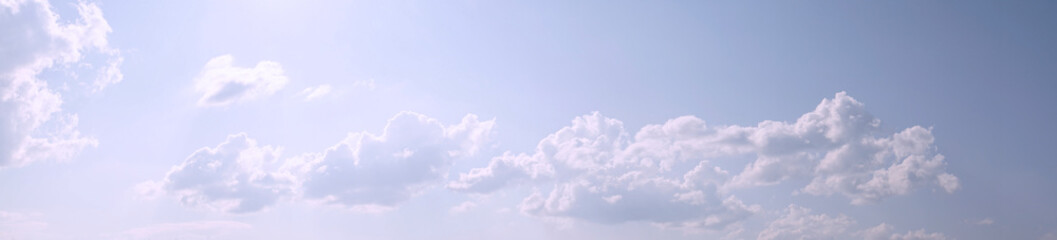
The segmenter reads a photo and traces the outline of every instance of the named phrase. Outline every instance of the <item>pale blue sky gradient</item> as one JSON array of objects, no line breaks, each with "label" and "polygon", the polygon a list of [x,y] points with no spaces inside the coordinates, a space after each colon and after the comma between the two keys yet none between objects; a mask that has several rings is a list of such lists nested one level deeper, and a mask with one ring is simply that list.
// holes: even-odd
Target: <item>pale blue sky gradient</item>
[{"label": "pale blue sky gradient", "polygon": [[[546,1],[542,2],[290,1],[196,1],[166,2],[101,0],[96,2],[110,26],[109,46],[120,50],[124,80],[96,93],[61,89],[63,113],[78,114],[80,134],[98,139],[98,146],[86,148],[66,161],[44,161],[0,169],[0,211],[26,213],[47,224],[47,239],[121,239],[123,231],[160,224],[233,220],[253,228],[226,230],[214,239],[510,239],[706,239],[724,236],[729,232],[686,233],[641,222],[602,224],[576,220],[571,227],[518,212],[518,205],[534,190],[529,184],[509,187],[484,197],[451,191],[443,184],[505,152],[532,153],[541,139],[568,125],[573,118],[596,111],[620,121],[632,136],[642,127],[689,114],[713,126],[754,126],[765,120],[792,122],[843,90],[881,121],[878,136],[887,136],[916,125],[932,129],[937,151],[946,157],[946,171],[958,177],[961,188],[950,194],[930,185],[868,205],[853,205],[843,196],[791,195],[804,184],[798,182],[733,193],[747,204],[758,204],[764,211],[742,221],[746,232],[734,238],[754,239],[792,203],[831,216],[844,214],[857,222],[848,233],[887,223],[900,233],[922,229],[956,239],[1026,239],[1057,238],[1057,160],[1051,149],[1057,145],[1057,93],[1057,3],[1042,1],[732,2]],[[134,190],[139,183],[162,180],[169,171],[201,147],[215,147],[232,134],[245,133],[262,145],[281,146],[283,159],[326,150],[354,131],[381,134],[389,119],[403,111],[419,112],[444,124],[458,124],[467,113],[495,122],[495,143],[467,159],[456,160],[445,177],[387,213],[366,213],[294,200],[282,200],[261,213],[231,214],[185,206],[170,196],[148,198]],[[253,100],[219,107],[200,107],[194,81],[208,60],[228,53],[234,57],[234,66],[251,68],[261,61],[278,62],[289,81],[280,91]],[[76,2],[51,2],[62,22],[77,18]],[[56,89],[69,77],[56,67],[37,76]],[[325,84],[334,88],[328,95],[306,102],[301,90]],[[749,156],[723,167],[735,174],[754,158]],[[460,214],[449,209],[469,200],[477,206]],[[986,218],[993,224],[974,224]]]}]

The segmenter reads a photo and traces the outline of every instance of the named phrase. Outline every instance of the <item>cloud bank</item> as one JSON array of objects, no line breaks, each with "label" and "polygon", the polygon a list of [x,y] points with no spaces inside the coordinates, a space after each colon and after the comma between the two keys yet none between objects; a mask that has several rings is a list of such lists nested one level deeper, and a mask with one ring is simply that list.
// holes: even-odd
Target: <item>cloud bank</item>
[{"label": "cloud bank", "polygon": [[[447,185],[452,190],[469,193],[486,194],[511,186],[524,185],[538,190],[523,200],[521,210],[526,214],[548,218],[577,219],[606,223],[642,221],[668,226],[718,229],[758,212],[758,207],[744,204],[728,192],[732,190],[769,186],[800,178],[809,182],[796,192],[814,195],[843,195],[853,204],[873,203],[889,197],[907,194],[920,187],[934,186],[951,193],[960,187],[958,178],[944,171],[945,159],[936,150],[930,128],[914,126],[891,135],[878,136],[880,120],[869,114],[862,104],[841,91],[831,99],[824,99],[814,110],[803,115],[794,122],[764,121],[754,126],[710,126],[695,116],[678,117],[661,124],[647,125],[633,135],[627,132],[620,121],[595,113],[575,118],[572,123],[541,140],[534,153],[509,153],[493,158],[487,166],[462,173]],[[736,174],[715,164],[724,161],[736,161],[747,156],[755,158]]]},{"label": "cloud bank", "polygon": [[245,134],[236,134],[228,137],[224,142],[213,148],[202,148],[192,154],[181,164],[173,167],[160,183],[149,182],[144,185],[149,190],[160,191],[176,197],[184,205],[195,207],[202,207],[230,213],[240,213],[255,212],[273,204],[282,196],[289,193],[292,180],[286,176],[275,172],[282,148],[270,146],[260,146]]},{"label": "cloud bank", "polygon": [[299,163],[293,165],[295,175],[302,181],[303,197],[326,203],[361,209],[384,208],[391,207],[415,195],[422,189],[442,179],[456,158],[474,155],[479,148],[490,140],[494,121],[480,121],[475,115],[468,115],[458,124],[446,126],[436,120],[417,113],[403,112],[390,119],[382,134],[376,135],[364,132],[350,134],[343,140],[323,153],[304,156]]},{"label": "cloud bank", "polygon": [[[38,78],[43,71],[61,71],[73,76],[86,71],[98,76],[90,82],[73,82],[68,79],[54,80],[65,84],[74,83],[90,92],[97,92],[109,85],[122,81],[123,76],[119,69],[122,59],[118,51],[110,47],[106,36],[111,30],[100,9],[94,4],[83,2],[76,4],[78,19],[64,24],[48,2],[35,0],[0,1],[0,37],[0,82],[0,168],[21,166],[39,160],[67,160],[86,147],[95,146],[98,142],[90,137],[81,136],[77,128],[77,114],[63,113],[61,106],[64,98],[49,86],[48,81]],[[108,60],[98,63],[84,60],[86,55],[101,55]]]},{"label": "cloud bank", "polygon": [[491,140],[494,120],[482,121],[474,115],[466,115],[459,124],[447,125],[421,114],[410,112],[403,112],[391,118],[382,133],[377,135],[366,132],[351,133],[343,140],[321,153],[307,153],[280,161],[281,147],[260,146],[245,134],[233,134],[216,147],[201,149],[192,154],[181,164],[173,167],[161,182],[146,182],[140,185],[141,191],[174,196],[184,205],[234,213],[245,213],[259,211],[285,197],[364,211],[373,211],[389,209],[419,193],[423,189],[440,182],[455,159],[472,156]]},{"label": "cloud bank", "polygon": [[831,216],[824,214],[812,215],[812,210],[791,204],[786,210],[783,216],[771,222],[768,227],[759,233],[757,239],[761,240],[782,239],[836,239],[841,236],[845,235],[850,227],[855,224],[855,221],[846,216],[841,215],[837,216]]},{"label": "cloud bank", "polygon": [[[946,161],[933,144],[935,140],[930,128],[914,126],[889,134],[881,133],[879,120],[866,111],[864,105],[841,91],[830,99],[823,99],[814,110],[802,115],[794,122],[764,121],[754,126],[711,126],[695,116],[676,117],[661,124],[646,125],[632,135],[619,120],[594,113],[577,117],[568,125],[542,139],[532,153],[507,153],[491,158],[487,165],[448,177],[448,168],[458,159],[473,156],[491,142],[495,120],[482,121],[472,114],[449,126],[421,114],[405,112],[393,116],[380,134],[353,132],[337,144],[319,153],[306,153],[279,161],[282,148],[259,145],[244,134],[233,135],[220,145],[195,151],[184,163],[173,168],[156,189],[179,199],[186,205],[203,206],[231,213],[255,212],[286,198],[362,211],[382,211],[394,208],[430,187],[442,184],[452,191],[480,195],[520,186],[530,191],[517,206],[522,214],[565,223],[585,221],[607,224],[638,222],[687,231],[720,231],[740,235],[744,220],[767,212],[761,206],[743,201],[732,193],[786,183],[796,186],[792,193],[819,196],[840,195],[851,204],[870,204],[928,187],[950,193],[960,188],[958,178],[944,170]],[[813,214],[811,210],[791,204],[783,213],[755,237],[762,239],[822,239],[856,237],[903,239],[941,239],[946,236],[922,230],[896,234],[888,225],[854,231],[855,220],[842,215]],[[470,210],[475,204],[468,201],[448,211],[456,214]],[[720,166],[744,166],[726,170]]]}]

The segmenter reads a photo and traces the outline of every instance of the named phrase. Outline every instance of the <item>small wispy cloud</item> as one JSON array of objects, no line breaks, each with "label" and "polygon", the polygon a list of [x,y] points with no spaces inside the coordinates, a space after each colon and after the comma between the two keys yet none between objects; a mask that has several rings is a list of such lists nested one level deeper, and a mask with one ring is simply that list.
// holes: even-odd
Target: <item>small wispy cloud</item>
[{"label": "small wispy cloud", "polygon": [[300,95],[304,96],[304,101],[311,101],[322,97],[327,95],[331,92],[332,88],[329,84],[325,84],[314,87],[308,87],[301,91]]},{"label": "small wispy cloud", "polygon": [[452,214],[457,214],[465,212],[477,206],[477,204],[471,201],[465,201],[458,205],[451,207],[449,211]]},{"label": "small wispy cloud", "polygon": [[368,90],[373,90],[376,88],[376,84],[374,79],[370,79],[368,80],[362,80],[354,82],[352,86],[354,88],[358,88],[360,87],[365,88]]},{"label": "small wispy cloud", "polygon": [[298,97],[303,97],[303,101],[312,101],[317,100],[332,94],[339,94],[350,89],[364,89],[368,91],[373,91],[376,87],[375,80],[371,79],[369,80],[361,80],[353,82],[351,86],[345,85],[341,89],[345,90],[335,92],[335,88],[329,84],[323,84],[312,87],[307,87],[297,94]]},{"label": "small wispy cloud", "polygon": [[982,225],[980,226],[987,225],[991,225],[995,223],[995,221],[993,219],[989,218],[984,218],[982,219],[967,219],[966,218],[965,223],[975,225]]}]

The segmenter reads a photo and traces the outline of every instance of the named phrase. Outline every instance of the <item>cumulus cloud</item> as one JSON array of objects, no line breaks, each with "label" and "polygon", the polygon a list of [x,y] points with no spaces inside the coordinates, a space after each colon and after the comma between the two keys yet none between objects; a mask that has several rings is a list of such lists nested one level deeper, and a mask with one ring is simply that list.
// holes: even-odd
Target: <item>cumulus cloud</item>
[{"label": "cumulus cloud", "polygon": [[445,125],[436,120],[417,113],[403,112],[390,119],[380,136],[365,132],[351,133],[341,142],[321,153],[306,153],[280,161],[281,147],[261,146],[245,134],[232,135],[215,147],[201,149],[193,153],[181,164],[173,167],[161,182],[152,181],[141,183],[136,190],[145,196],[164,195],[176,196],[184,205],[232,213],[256,212],[276,203],[280,199],[288,197],[341,206],[356,210],[373,211],[391,208],[415,195],[444,177],[455,159],[472,156],[492,140],[494,120],[482,121],[475,115],[466,115],[459,124]]},{"label": "cumulus cloud", "polygon": [[[815,195],[841,194],[857,205],[909,193],[914,189],[931,185],[948,192],[958,189],[958,178],[942,170],[946,163],[935,147],[931,129],[914,126],[889,135],[880,133],[880,122],[863,109],[864,105],[842,92],[826,100],[794,122],[764,121],[755,126],[710,126],[697,117],[685,116],[645,126],[633,135],[625,130],[621,121],[595,113],[574,118],[571,124],[543,138],[532,153],[506,153],[492,158],[487,165],[448,178],[448,169],[456,159],[475,155],[492,140],[494,121],[482,121],[472,114],[451,126],[417,113],[403,112],[391,118],[382,133],[355,132],[325,151],[289,157],[275,168],[281,149],[268,146],[261,147],[244,135],[234,135],[217,147],[201,149],[169,173],[165,180],[143,188],[178,196],[186,205],[205,206],[230,212],[255,212],[288,194],[295,199],[365,211],[378,211],[392,208],[444,180],[452,191],[484,195],[512,186],[527,186],[533,191],[516,206],[523,214],[563,223],[579,220],[601,223],[646,222],[660,227],[696,231],[724,230],[737,233],[743,220],[763,212],[760,206],[746,203],[731,193],[736,189],[764,187],[785,182],[799,183],[797,192]],[[784,217],[770,224],[758,238],[849,236],[854,221],[846,217],[810,213],[809,209],[790,205]],[[923,232],[893,233],[887,225],[873,229],[890,237],[931,237],[937,234]],[[450,209],[454,213],[474,206],[471,201]],[[718,166],[743,165],[736,173]]]},{"label": "cumulus cloud", "polygon": [[[958,179],[943,170],[946,162],[933,145],[931,129],[915,126],[887,136],[878,136],[880,121],[865,111],[863,104],[841,92],[831,99],[824,99],[814,110],[803,115],[795,122],[764,121],[755,126],[710,126],[695,116],[678,117],[661,124],[647,125],[633,135],[625,131],[622,122],[595,113],[575,118],[571,124],[544,138],[533,153],[507,153],[493,158],[487,166],[462,173],[447,185],[451,190],[477,194],[486,194],[511,185],[526,185],[538,190],[521,203],[522,212],[535,216],[580,219],[606,223],[644,221],[666,226],[693,226],[716,229],[758,212],[758,207],[747,205],[728,193],[731,189],[752,188],[777,184],[793,179],[810,180],[799,192],[816,195],[842,194],[856,204],[870,203],[890,196],[907,194],[921,185],[934,185],[949,193],[959,188]],[[740,161],[745,156],[756,157],[735,175],[717,166],[718,161]]]},{"label": "cumulus cloud", "polygon": [[466,192],[483,193],[492,192],[505,186],[511,181],[523,179],[536,179],[554,174],[553,167],[545,162],[540,158],[523,154],[515,155],[506,152],[504,155],[492,159],[487,167],[483,168],[476,168],[467,173],[460,174],[459,180],[448,183],[448,188],[458,191]]},{"label": "cumulus cloud", "polygon": [[771,222],[766,229],[760,232],[757,238],[761,240],[780,239],[841,239],[846,233],[851,226],[856,222],[845,215],[831,216],[824,214],[812,214],[812,210],[795,205],[789,205],[786,210],[783,216]]},{"label": "cumulus cloud", "polygon": [[408,199],[445,176],[454,159],[473,155],[491,139],[494,120],[480,121],[476,115],[468,115],[458,124],[447,126],[434,119],[413,112],[403,112],[390,119],[382,134],[378,135],[365,132],[351,133],[343,140],[323,153],[307,155],[300,163],[292,164],[291,168],[302,182],[303,197],[320,202],[365,210],[389,208]]},{"label": "cumulus cloud", "polygon": [[[603,117],[597,113],[576,118],[572,126],[564,128],[542,140],[533,154],[507,154],[494,158],[487,167],[474,169],[460,175],[458,180],[449,183],[448,187],[461,192],[488,193],[514,182],[529,180],[556,181],[570,183],[579,178],[660,177],[673,182],[697,167],[697,173],[708,172],[701,181],[690,181],[686,183],[708,184],[723,189],[749,188],[773,185],[792,179],[811,179],[799,192],[817,195],[842,194],[857,204],[869,203],[894,195],[903,195],[922,185],[934,185],[950,193],[959,188],[958,178],[944,171],[945,159],[936,150],[931,129],[918,126],[911,127],[889,136],[878,136],[880,121],[866,111],[863,104],[841,92],[832,99],[825,99],[811,112],[804,114],[795,122],[764,121],[755,126],[709,126],[701,119],[691,116],[678,117],[663,124],[645,126],[632,137],[625,132],[620,121]],[[727,170],[716,167],[711,161],[727,161],[745,155],[756,156],[740,173],[730,176]]]},{"label": "cumulus cloud", "polygon": [[743,142],[757,155],[757,160],[749,164],[730,184],[734,187],[748,187],[775,184],[789,178],[804,177],[811,178],[811,183],[803,188],[802,192],[815,195],[841,194],[851,199],[854,204],[872,203],[889,196],[907,194],[916,187],[928,184],[936,185],[949,193],[959,188],[958,178],[944,171],[946,163],[943,155],[937,154],[931,129],[918,126],[911,127],[889,136],[875,136],[881,122],[866,111],[863,104],[841,92],[832,99],[824,99],[814,111],[803,115],[794,123],[766,121],[755,127],[732,127],[726,128],[736,141]]},{"label": "cumulus cloud", "polygon": [[175,196],[183,205],[204,208],[231,213],[244,213],[258,211],[277,202],[280,197],[289,194],[292,180],[287,176],[276,173],[282,148],[270,146],[260,146],[245,134],[235,134],[230,136],[216,147],[199,149],[184,160],[182,164],[173,167],[161,182],[147,182],[139,186],[141,192],[154,194],[158,193]]},{"label": "cumulus cloud", "polygon": [[604,117],[598,112],[575,118],[571,125],[563,128],[543,139],[532,154],[506,154],[493,158],[487,167],[474,169],[448,184],[449,189],[472,193],[489,193],[511,184],[530,183],[538,189],[519,204],[521,212],[529,215],[562,221],[578,219],[602,223],[618,223],[632,221],[649,222],[665,228],[675,228],[693,231],[722,229],[761,210],[758,206],[745,204],[734,196],[727,196],[716,191],[721,183],[731,177],[725,170],[712,166],[700,156],[678,154],[686,145],[671,142],[704,127],[703,123],[695,118],[680,118],[672,121],[667,132],[658,126],[646,127],[633,141],[619,120]]},{"label": "cumulus cloud", "polygon": [[[122,77],[119,67],[122,61],[119,52],[109,46],[106,36],[111,30],[100,9],[92,3],[79,2],[76,6],[79,19],[66,23],[60,23],[59,17],[48,2],[39,0],[0,1],[0,37],[0,65],[0,136],[0,167],[21,166],[34,161],[49,159],[61,160],[70,158],[84,148],[97,145],[96,139],[81,136],[77,128],[77,115],[62,112],[62,96],[48,86],[48,82],[37,77],[45,70],[61,70],[76,76],[75,70],[95,71],[98,77],[90,83],[81,83],[93,92],[101,90],[107,86],[121,81]],[[86,55],[102,55],[106,60],[101,64],[85,60]]]},{"label": "cumulus cloud", "polygon": [[249,230],[253,227],[246,223],[231,221],[197,221],[193,222],[171,223],[159,224],[127,230],[116,235],[115,239],[129,240],[164,239],[212,239],[239,231]]},{"label": "cumulus cloud", "polygon": [[201,106],[222,106],[244,101],[255,99],[273,94],[284,87],[288,81],[280,64],[275,62],[267,61],[258,62],[256,66],[252,68],[239,67],[233,66],[234,58],[230,55],[222,55],[209,60],[195,79],[195,90],[203,95],[197,103]]},{"label": "cumulus cloud", "polygon": [[[119,82],[123,79],[119,67],[123,59],[118,51],[109,46],[107,36],[112,30],[98,7],[94,4],[83,2],[76,4],[78,20],[66,24],[60,23],[58,15],[47,1],[39,0],[15,0],[0,2],[0,25],[0,35],[10,37],[0,38],[0,52],[6,57],[0,60],[0,72],[5,78],[20,79],[32,79],[43,70],[59,65],[68,66],[74,64],[86,66],[98,72],[99,77],[89,84],[93,91],[101,90],[108,85]],[[84,61],[84,57],[89,54],[103,55],[107,60],[101,64]]]}]

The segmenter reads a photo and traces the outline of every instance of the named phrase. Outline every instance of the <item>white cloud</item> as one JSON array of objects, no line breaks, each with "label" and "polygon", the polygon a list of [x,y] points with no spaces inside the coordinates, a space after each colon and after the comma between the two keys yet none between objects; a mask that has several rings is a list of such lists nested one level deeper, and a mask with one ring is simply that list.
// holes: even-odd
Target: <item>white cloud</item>
[{"label": "white cloud", "polygon": [[355,81],[352,86],[354,88],[360,87],[365,88],[368,90],[373,90],[376,88],[376,84],[374,79],[371,79],[367,80],[363,80]]},{"label": "white cloud", "polygon": [[538,191],[524,199],[520,206],[521,213],[565,223],[577,219],[603,223],[618,223],[632,221],[649,222],[665,228],[677,228],[689,231],[724,229],[731,224],[760,211],[758,206],[749,206],[732,196],[726,196],[717,192],[718,184],[730,177],[724,170],[711,166],[703,159],[688,155],[668,158],[684,144],[671,144],[671,139],[680,139],[685,132],[703,128],[703,123],[695,118],[682,118],[671,121],[672,132],[661,132],[649,136],[651,127],[645,128],[634,142],[624,129],[622,122],[594,113],[575,118],[570,126],[563,128],[540,141],[536,152],[529,154],[506,154],[493,158],[488,167],[474,169],[448,184],[449,188],[457,191],[475,193],[488,193],[514,183],[530,183],[538,188],[552,186],[549,191]]},{"label": "white cloud", "polygon": [[258,211],[277,202],[279,198],[289,193],[292,181],[286,176],[275,173],[278,167],[281,148],[270,146],[258,146],[257,142],[243,134],[236,134],[228,137],[224,142],[213,148],[203,148],[193,153],[181,164],[173,167],[162,182],[147,182],[138,186],[138,190],[149,195],[161,193],[177,197],[182,204],[193,207],[199,207],[231,213],[244,213]]},{"label": "white cloud", "polygon": [[895,227],[886,223],[882,223],[876,226],[856,231],[851,230],[857,224],[855,220],[843,215],[832,216],[825,214],[812,214],[812,210],[791,203],[780,217],[770,222],[767,227],[758,234],[757,238],[762,240],[771,239],[855,239],[878,240],[937,240],[948,239],[945,235],[938,233],[930,233],[922,229],[908,232],[904,234],[894,233]]},{"label": "white cloud", "polygon": [[981,219],[975,219],[977,220],[969,219],[965,220],[965,222],[971,224],[976,225],[980,225],[982,226],[987,225],[991,225],[995,223],[995,222],[993,219],[989,218],[985,218]]},{"label": "white cloud", "polygon": [[97,75],[96,81],[93,82],[91,88],[93,92],[97,92],[101,91],[106,87],[118,83],[123,80],[124,76],[120,69],[121,64],[124,62],[124,58],[113,53],[114,56],[107,60],[106,64],[97,68]]},{"label": "white cloud", "polygon": [[883,240],[890,239],[894,228],[890,225],[886,223],[882,223],[878,225],[858,232],[857,234],[866,240]]},{"label": "white cloud", "polygon": [[886,223],[882,223],[877,226],[857,232],[858,235],[867,240],[941,240],[950,239],[941,233],[931,233],[921,229],[913,231],[909,231],[903,234],[898,233],[894,233],[894,227]]},{"label": "white cloud", "polygon": [[173,223],[159,224],[127,230],[116,235],[115,239],[129,240],[164,239],[216,239],[216,237],[227,235],[236,232],[252,229],[251,225],[245,223],[232,221],[197,221],[193,222]]},{"label": "white cloud", "polygon": [[837,193],[847,196],[856,204],[872,203],[889,196],[907,194],[917,186],[933,184],[951,193],[960,187],[957,178],[943,170],[946,163],[943,155],[937,154],[931,129],[914,126],[889,136],[875,137],[880,121],[865,111],[863,104],[841,92],[832,99],[823,100],[814,111],[803,115],[794,123],[764,122],[756,127],[740,128],[746,136],[737,139],[750,142],[758,157],[756,161],[748,165],[742,173],[735,177],[731,186],[736,187],[756,186],[773,184],[789,178],[808,177],[813,180],[802,191],[809,194],[826,195]]},{"label": "white cloud", "polygon": [[[692,116],[679,117],[658,125],[647,125],[633,135],[625,131],[622,122],[594,113],[576,118],[567,126],[541,140],[533,153],[506,153],[492,158],[487,167],[472,169],[447,182],[449,190],[483,195],[511,186],[524,185],[534,189],[518,206],[520,213],[567,225],[579,220],[603,223],[643,222],[666,228],[699,231],[725,230],[732,233],[743,231],[742,220],[763,212],[760,206],[744,203],[729,190],[765,186],[799,178],[806,185],[799,191],[818,195],[841,193],[856,203],[875,201],[889,196],[907,194],[917,186],[932,184],[949,192],[957,189],[957,178],[943,171],[944,157],[936,153],[930,129],[915,126],[887,136],[874,137],[880,122],[861,109],[863,105],[839,92],[834,99],[828,99],[794,123],[765,121],[754,127],[706,125],[704,121]],[[218,147],[199,150],[169,173],[164,182],[147,182],[139,190],[162,192],[178,196],[186,205],[203,206],[229,212],[259,211],[284,196],[361,211],[385,211],[448,178],[448,169],[456,159],[475,155],[492,140],[494,121],[480,121],[475,115],[467,115],[459,124],[447,125],[418,113],[404,112],[392,117],[381,134],[355,132],[323,152],[302,154],[277,164],[280,148],[267,146],[261,147],[244,135],[233,135]],[[809,210],[791,204],[785,215],[758,236],[764,238],[847,236],[854,221],[844,216],[812,215]],[[745,154],[756,157],[737,175],[715,165],[720,161],[739,161]],[[874,230],[905,238],[937,235],[930,233],[893,234],[886,225]],[[449,209],[453,214],[475,206],[471,201]]]},{"label": "white cloud", "polygon": [[326,95],[331,92],[331,86],[326,84],[321,85],[314,87],[310,87],[303,90],[300,94],[304,96],[304,101],[311,101],[317,99]]},{"label": "white cloud", "polygon": [[478,205],[477,204],[471,201],[466,201],[450,208],[449,213],[453,214],[457,214],[465,212],[472,208],[476,207]]},{"label": "white cloud", "polygon": [[[917,186],[933,184],[950,193],[959,187],[957,177],[943,171],[944,157],[936,153],[930,129],[915,126],[889,136],[875,137],[881,122],[865,111],[863,104],[841,92],[832,99],[825,99],[811,112],[805,114],[793,123],[764,121],[755,126],[707,126],[703,120],[692,116],[674,118],[662,124],[645,126],[633,136],[624,131],[622,122],[595,113],[575,118],[570,126],[561,129],[540,141],[534,153],[506,153],[493,159],[486,167],[473,169],[447,184],[450,189],[462,192],[487,194],[509,185],[526,184],[538,189],[553,186],[549,191],[537,192],[522,201],[522,211],[530,215],[545,217],[565,217],[600,222],[646,221],[666,225],[691,225],[695,222],[712,223],[696,225],[716,229],[757,212],[726,193],[732,189],[761,187],[796,179],[812,180],[800,192],[816,195],[843,194],[857,204],[873,202],[890,196],[907,194]],[[734,176],[713,163],[731,160],[744,155],[755,155],[756,159]]]},{"label": "white cloud", "polygon": [[[58,15],[47,1],[32,0],[22,1],[0,1],[0,37],[0,55],[4,56],[0,61],[0,130],[0,167],[21,166],[34,161],[48,159],[61,160],[70,158],[84,148],[97,145],[96,140],[89,137],[82,137],[77,129],[77,115],[63,113],[61,107],[63,100],[60,94],[49,88],[48,83],[37,77],[41,72],[50,69],[65,71],[80,68],[96,71],[99,77],[91,83],[90,90],[94,92],[120,81],[123,77],[119,69],[122,59],[118,51],[109,47],[106,36],[111,30],[100,9],[94,4],[79,2],[76,6],[79,18],[69,23],[60,23]],[[92,67],[93,63],[83,60],[87,54],[101,54],[109,59],[100,67]]]},{"label": "white cloud", "polygon": [[107,34],[112,30],[96,4],[81,2],[76,5],[78,17],[76,21],[66,24],[60,23],[58,14],[53,11],[52,6],[45,0],[15,0],[0,2],[0,24],[0,36],[13,36],[0,39],[0,52],[6,57],[0,60],[0,75],[14,79],[32,79],[43,70],[59,65],[76,63],[90,65],[90,63],[83,61],[86,54],[93,53],[101,54],[110,57],[104,66],[96,69],[101,77],[92,82],[93,90],[100,90],[107,85],[119,82],[122,77],[118,67],[122,61],[119,51],[108,46]]},{"label": "white cloud", "polygon": [[403,112],[390,119],[382,134],[376,135],[365,132],[349,134],[347,138],[320,154],[310,154],[297,161],[291,162],[290,168],[302,181],[303,198],[360,210],[381,209],[388,208],[406,200],[445,176],[454,159],[475,154],[478,149],[490,141],[495,120],[481,121],[474,115],[467,115],[460,124],[445,126],[436,120],[417,113]]},{"label": "white cloud", "polygon": [[944,157],[936,153],[930,129],[915,126],[886,137],[874,137],[881,122],[865,111],[861,103],[841,92],[832,99],[824,99],[814,111],[805,114],[793,123],[765,121],[753,127],[733,126],[708,127],[704,121],[692,116],[679,117],[660,125],[646,125],[631,140],[617,120],[600,117],[596,114],[577,118],[572,127],[565,128],[541,141],[535,154],[508,154],[494,159],[487,168],[476,169],[460,175],[460,180],[449,184],[452,189],[475,192],[487,192],[498,188],[515,179],[532,179],[541,176],[597,173],[603,169],[640,168],[654,169],[659,173],[684,172],[700,164],[707,169],[714,169],[707,159],[722,159],[749,154],[756,155],[756,160],[748,164],[742,172],[728,180],[720,174],[709,180],[721,183],[723,188],[741,188],[771,185],[793,178],[806,178],[814,180],[802,190],[810,194],[821,195],[840,193],[852,199],[853,203],[869,203],[889,196],[907,194],[917,185],[934,184],[951,193],[959,187],[957,177],[943,171]]},{"label": "white cloud", "polygon": [[448,183],[447,187],[457,191],[480,193],[492,192],[505,186],[512,181],[524,179],[536,179],[546,176],[550,176],[554,174],[553,167],[545,162],[539,157],[531,156],[523,154],[515,155],[508,153],[492,159],[487,167],[483,168],[476,168],[467,173],[460,174],[459,180]]},{"label": "white cloud", "polygon": [[474,115],[468,115],[458,124],[446,126],[434,119],[413,112],[402,112],[391,119],[381,135],[376,135],[365,132],[350,133],[347,138],[322,153],[307,153],[281,161],[281,147],[260,146],[245,134],[230,135],[225,141],[213,148],[203,148],[193,153],[181,164],[173,167],[161,182],[147,181],[136,186],[136,191],[148,198],[163,195],[176,196],[184,205],[232,213],[256,212],[276,203],[281,198],[295,196],[314,202],[337,205],[363,211],[376,211],[389,209],[415,195],[422,189],[439,182],[447,173],[447,169],[455,159],[474,155],[484,145],[490,143],[494,120],[481,121]]},{"label": "white cloud", "polygon": [[273,94],[284,87],[288,81],[280,64],[269,61],[262,61],[252,68],[237,67],[233,65],[233,57],[229,55],[222,55],[209,60],[195,79],[195,90],[203,95],[197,103],[202,106],[222,106],[244,101],[255,99]]},{"label": "white cloud", "polygon": [[909,231],[904,234],[893,234],[890,239],[893,240],[944,240],[949,239],[944,234],[938,233],[932,233],[926,232],[923,228],[915,231]]},{"label": "white cloud", "polygon": [[811,210],[795,205],[788,205],[784,216],[771,222],[766,229],[760,232],[757,238],[762,240],[779,239],[842,239],[850,227],[855,224],[855,221],[843,215],[831,216],[824,214],[813,215]]}]

